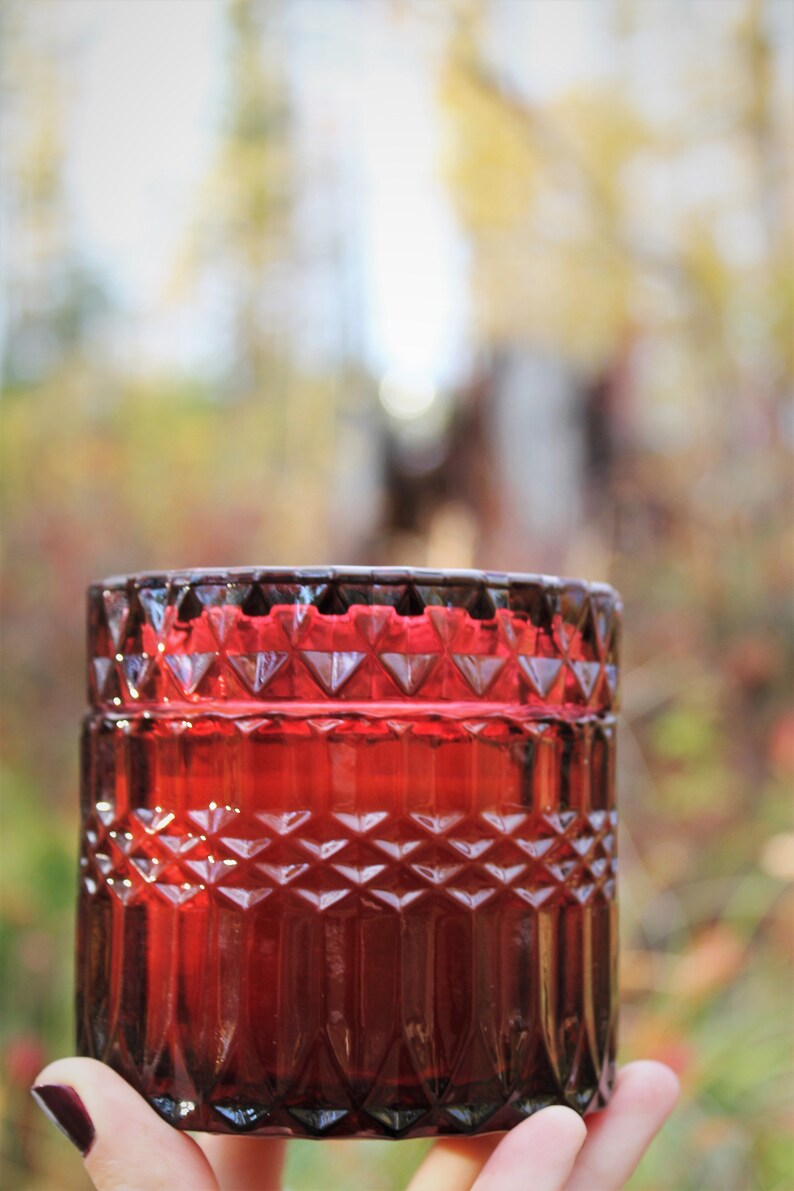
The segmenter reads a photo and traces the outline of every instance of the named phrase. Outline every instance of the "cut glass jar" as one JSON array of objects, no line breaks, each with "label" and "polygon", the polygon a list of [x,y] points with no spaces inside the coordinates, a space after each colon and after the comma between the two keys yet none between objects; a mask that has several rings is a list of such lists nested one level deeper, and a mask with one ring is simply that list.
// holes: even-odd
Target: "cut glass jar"
[{"label": "cut glass jar", "polygon": [[616,828],[614,767],[620,602],[608,586],[529,575],[363,569],[247,570],[157,573],[106,580],[89,588],[89,708],[83,730],[81,875],[78,952],[78,1046],[114,1067],[174,1125],[189,1130],[309,1137],[416,1137],[506,1130],[546,1104],[565,1103],[582,1112],[605,1105],[613,1077],[616,1028]]}]

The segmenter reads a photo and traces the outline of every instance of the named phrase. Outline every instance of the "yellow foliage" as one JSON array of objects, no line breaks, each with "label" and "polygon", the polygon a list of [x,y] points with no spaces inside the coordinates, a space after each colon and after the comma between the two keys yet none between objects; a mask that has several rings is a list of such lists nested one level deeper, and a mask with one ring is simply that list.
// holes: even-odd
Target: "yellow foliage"
[{"label": "yellow foliage", "polygon": [[563,346],[567,356],[598,368],[613,351],[631,321],[631,274],[626,262],[592,237],[553,245],[532,235],[528,228],[526,251],[516,252],[515,237],[490,236],[483,250],[483,257],[474,263],[473,282],[475,317],[486,340],[502,344],[526,341],[558,352]]},{"label": "yellow foliage", "polygon": [[578,88],[569,92],[558,101],[550,105],[548,118],[550,154],[561,158],[564,165],[567,156],[569,172],[579,175],[579,183],[590,195],[594,206],[602,205],[604,214],[619,214],[621,207],[621,172],[637,153],[654,147],[655,137],[623,92],[613,84],[606,84],[599,87]]},{"label": "yellow foliage", "polygon": [[463,221],[473,233],[492,228],[512,229],[524,221],[535,200],[541,163],[537,149],[522,117],[513,111],[471,69],[472,44],[468,35],[460,33],[456,38],[448,61],[441,77],[440,96],[442,107],[448,113],[447,140],[444,158],[444,171],[458,203]]},{"label": "yellow foliage", "polygon": [[616,88],[573,93],[548,109],[536,108],[501,87],[480,62],[472,32],[456,34],[442,78],[441,97],[447,125],[445,172],[458,214],[473,247],[472,286],[476,326],[486,343],[508,343],[528,339],[597,365],[614,352],[630,324],[635,269],[621,239],[621,170],[648,138],[646,129]]}]

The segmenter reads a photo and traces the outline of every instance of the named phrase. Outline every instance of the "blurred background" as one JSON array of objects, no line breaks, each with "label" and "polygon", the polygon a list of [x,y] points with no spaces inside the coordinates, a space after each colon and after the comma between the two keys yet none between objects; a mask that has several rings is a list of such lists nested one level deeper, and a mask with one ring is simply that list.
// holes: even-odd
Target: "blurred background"
[{"label": "blurred background", "polygon": [[[72,934],[76,871],[78,723],[83,709],[84,586],[108,573],[205,565],[339,563],[469,566],[571,574],[615,582],[627,604],[622,752],[622,1057],[658,1056],[682,1075],[683,1104],[631,1184],[637,1191],[787,1191],[794,1184],[791,1020],[794,732],[791,617],[792,403],[794,7],[785,0],[6,0],[2,10],[2,311],[3,747],[2,1039],[4,1188],[86,1188],[80,1160],[37,1114],[26,1091],[43,1062],[72,1049]],[[424,1143],[298,1143],[289,1157],[289,1187],[397,1191],[421,1156]]]}]

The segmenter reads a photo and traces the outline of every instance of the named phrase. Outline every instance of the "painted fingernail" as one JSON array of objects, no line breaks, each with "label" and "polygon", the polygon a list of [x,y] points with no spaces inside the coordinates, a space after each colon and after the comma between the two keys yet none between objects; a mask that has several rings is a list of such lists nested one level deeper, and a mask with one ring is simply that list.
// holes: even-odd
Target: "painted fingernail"
[{"label": "painted fingernail", "polygon": [[42,1085],[31,1088],[31,1095],[43,1112],[78,1149],[85,1158],[95,1141],[95,1130],[90,1117],[81,1099],[73,1088],[61,1085]]}]

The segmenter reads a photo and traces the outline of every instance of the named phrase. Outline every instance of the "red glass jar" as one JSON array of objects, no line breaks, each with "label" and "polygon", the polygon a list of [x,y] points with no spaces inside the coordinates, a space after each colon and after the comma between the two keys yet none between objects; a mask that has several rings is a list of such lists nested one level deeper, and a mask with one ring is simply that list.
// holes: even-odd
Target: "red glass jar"
[{"label": "red glass jar", "polygon": [[546,1104],[565,1103],[582,1112],[605,1104],[613,1076],[616,1021],[614,726],[620,605],[612,588],[574,581],[476,572],[317,569],[184,572],[111,579],[89,589],[90,709],[84,723],[78,971],[78,1049],[115,1067],[173,1124],[184,1129],[268,1135],[410,1137],[507,1129]]}]

